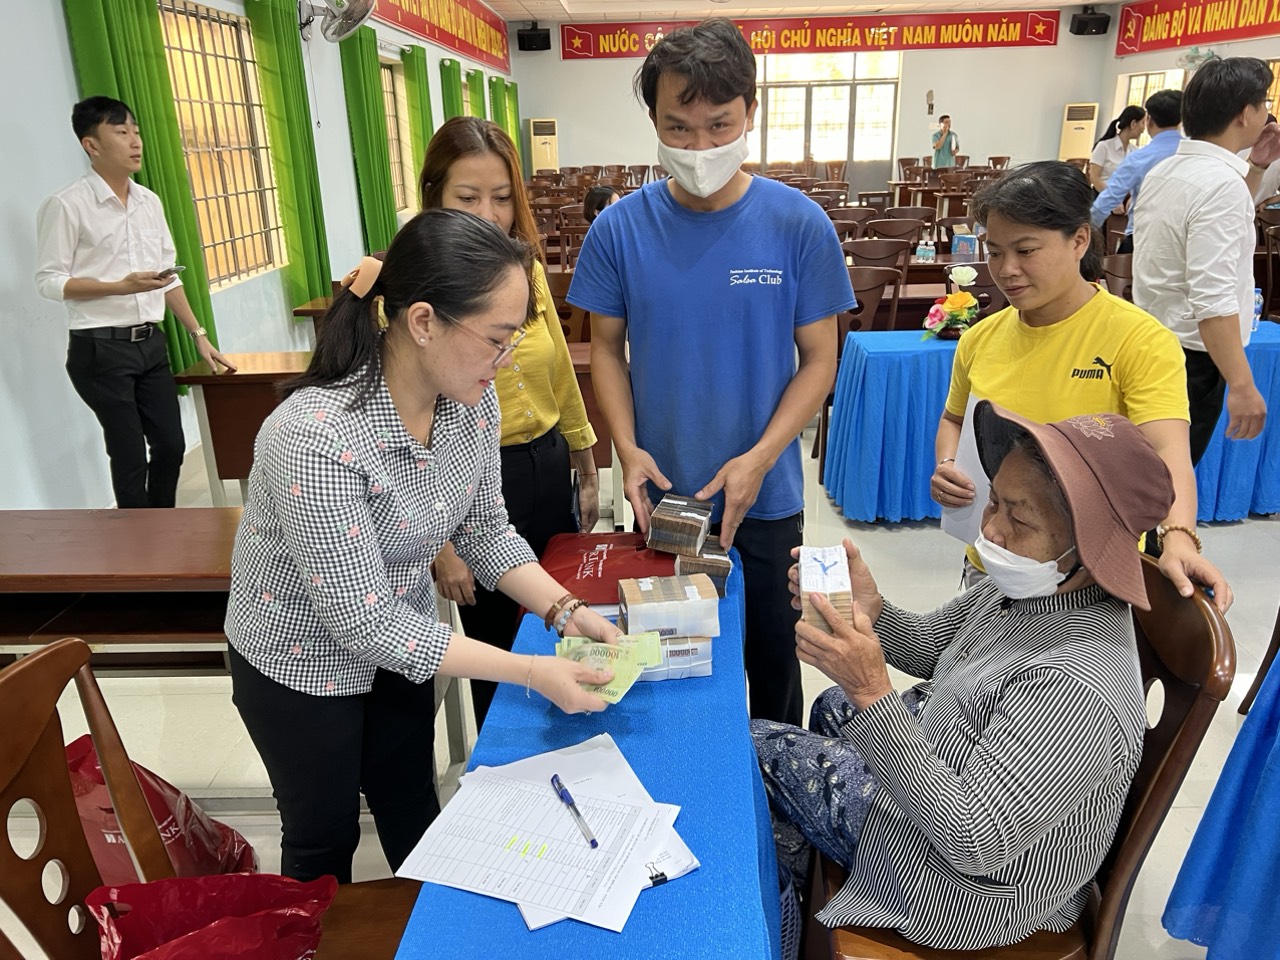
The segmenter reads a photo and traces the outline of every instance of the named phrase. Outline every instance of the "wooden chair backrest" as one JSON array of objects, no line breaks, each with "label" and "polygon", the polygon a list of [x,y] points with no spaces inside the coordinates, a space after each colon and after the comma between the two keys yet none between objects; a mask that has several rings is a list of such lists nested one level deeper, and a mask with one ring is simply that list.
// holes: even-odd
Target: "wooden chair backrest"
[{"label": "wooden chair backrest", "polygon": [[847,161],[843,160],[825,162],[825,174],[828,181],[844,181],[846,177]]},{"label": "wooden chair backrest", "polygon": [[931,169],[922,165],[913,165],[905,168],[901,179],[915,183],[921,182],[925,181]]},{"label": "wooden chair backrest", "polygon": [[[116,814],[140,876],[147,881],[172,877],[174,869],[89,665],[90,648],[80,639],[65,639],[51,643],[0,672],[0,728],[6,732],[0,740],[0,809],[7,814],[18,800],[27,799],[37,807],[39,829],[34,851],[26,858],[19,857],[9,842],[0,842],[0,898],[25,925],[32,938],[49,956],[67,960],[96,960],[101,956],[97,927],[83,906],[84,897],[101,883],[78,814],[70,783],[57,700],[74,677]],[[56,874],[60,879],[52,899],[46,897],[41,878]]]},{"label": "wooden chair backrest", "polygon": [[562,166],[560,169],[561,174],[565,176],[566,178],[581,173],[584,168],[577,166]]},{"label": "wooden chair backrest", "polygon": [[568,342],[589,342],[591,338],[591,330],[590,313],[569,303],[566,298],[572,279],[572,273],[561,271],[547,271],[546,276],[549,289]]},{"label": "wooden chair backrest", "polygon": [[865,231],[868,236],[888,239],[901,239],[908,240],[914,243],[919,241],[927,227],[926,222],[921,219],[899,218],[888,218],[868,221],[864,226]]},{"label": "wooden chair backrest", "polygon": [[838,346],[841,350],[847,335],[851,330],[892,330],[896,311],[892,311],[884,324],[877,324],[877,313],[887,287],[893,287],[893,301],[895,309],[902,276],[897,269],[886,267],[850,266],[848,271],[852,287],[859,306],[857,310],[838,314],[839,337]]},{"label": "wooden chair backrest", "polygon": [[1069,165],[1074,167],[1083,173],[1086,169],[1090,161],[1089,158],[1071,158],[1064,161]]},{"label": "wooden chair backrest", "polygon": [[631,177],[632,184],[636,186],[642,185],[648,180],[650,168],[647,164],[629,165],[627,169]]},{"label": "wooden chair backrest", "polygon": [[819,205],[822,209],[826,210],[832,205],[833,201],[832,197],[827,195],[810,193],[806,194],[811,200]]},{"label": "wooden chair backrest", "polygon": [[906,174],[909,168],[919,166],[919,158],[915,157],[899,157],[897,160],[899,175],[899,179],[908,179]]},{"label": "wooden chair backrest", "polygon": [[1108,291],[1115,295],[1133,303],[1133,285],[1132,254],[1111,254],[1102,258],[1102,268]]},{"label": "wooden chair backrest", "polygon": [[563,225],[560,229],[561,257],[561,262],[565,271],[570,271],[574,269],[590,226],[582,222]]},{"label": "wooden chair backrest", "polygon": [[969,155],[964,155],[958,154],[954,156],[956,169],[963,169],[968,167]]},{"label": "wooden chair backrest", "polygon": [[863,223],[872,220],[881,218],[881,211],[873,207],[857,206],[833,206],[826,209],[829,216],[832,220],[839,220]]},{"label": "wooden chair backrest", "polygon": [[979,303],[979,308],[975,321],[983,319],[1008,306],[1008,300],[995,282],[987,263],[982,260],[965,264],[957,263],[944,265],[943,269],[946,279],[948,293],[961,289],[952,279],[951,274],[954,269],[961,266],[968,266],[974,269],[978,275],[974,282],[963,288],[973,294]]},{"label": "wooden chair backrest", "polygon": [[958,216],[938,219],[937,224],[940,243],[949,245],[955,233],[954,228],[960,225],[968,227],[970,233],[974,231],[975,223],[973,217]]},{"label": "wooden chair backrest", "polygon": [[932,224],[936,218],[936,208],[931,206],[902,206],[898,207],[890,207],[885,210],[885,217],[891,219],[914,219],[923,221],[927,224]]},{"label": "wooden chair backrest", "polygon": [[561,205],[555,212],[558,230],[562,230],[568,226],[585,223],[583,216],[584,205],[580,202]]},{"label": "wooden chair backrest", "polygon": [[889,267],[905,272],[913,244],[907,240],[897,239],[865,238],[842,242],[841,246],[847,257],[851,258],[854,266],[872,266]]},{"label": "wooden chair backrest", "polygon": [[815,190],[843,190],[847,194],[849,187],[849,183],[844,181],[827,180],[816,183],[814,187]]},{"label": "wooden chair backrest", "polygon": [[859,239],[862,234],[862,224],[856,221],[840,220],[833,220],[832,222],[838,238],[841,242]]},{"label": "wooden chair backrest", "polygon": [[1011,159],[1011,156],[989,156],[988,163],[993,170],[1001,170],[1006,169]]},{"label": "wooden chair backrest", "polygon": [[808,195],[814,198],[822,197],[828,200],[831,206],[844,205],[848,199],[848,194],[847,190],[841,189],[835,189],[815,188],[809,191]]}]

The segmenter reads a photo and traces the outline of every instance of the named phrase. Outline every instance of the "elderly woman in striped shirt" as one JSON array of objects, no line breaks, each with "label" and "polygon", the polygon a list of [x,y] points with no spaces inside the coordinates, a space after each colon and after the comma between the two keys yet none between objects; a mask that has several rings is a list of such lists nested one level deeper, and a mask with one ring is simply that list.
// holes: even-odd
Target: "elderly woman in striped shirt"
[{"label": "elderly woman in striped shirt", "polygon": [[[1108,849],[1141,754],[1145,715],[1129,604],[1148,607],[1136,539],[1166,515],[1174,494],[1168,470],[1138,428],[1116,413],[1082,416],[1042,426],[982,401],[975,416],[979,452],[992,488],[977,546],[991,577],[931,613],[913,614],[885,601],[858,550],[845,540],[855,604],[851,625],[819,594],[811,601],[835,630],[829,635],[802,621],[796,629],[798,655],[837,683],[814,703],[810,730],[757,720],[752,728],[773,817],[781,865],[791,870],[795,889],[803,891],[810,844],[849,869],[849,880],[818,917],[824,924],[891,927],[914,942],[938,948],[974,949],[1015,943],[1039,929],[1064,930],[1082,913],[1089,884]],[[898,697],[890,685],[886,662],[925,681]]]}]

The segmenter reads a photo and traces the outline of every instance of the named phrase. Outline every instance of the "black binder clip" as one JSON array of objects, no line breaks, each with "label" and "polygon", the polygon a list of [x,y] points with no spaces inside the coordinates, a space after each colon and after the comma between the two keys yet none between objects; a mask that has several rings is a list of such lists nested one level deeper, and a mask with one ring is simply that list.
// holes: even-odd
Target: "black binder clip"
[{"label": "black binder clip", "polygon": [[659,871],[654,863],[651,862],[646,864],[646,869],[649,875],[649,879],[652,886],[657,886],[667,882],[668,878],[664,872]]}]

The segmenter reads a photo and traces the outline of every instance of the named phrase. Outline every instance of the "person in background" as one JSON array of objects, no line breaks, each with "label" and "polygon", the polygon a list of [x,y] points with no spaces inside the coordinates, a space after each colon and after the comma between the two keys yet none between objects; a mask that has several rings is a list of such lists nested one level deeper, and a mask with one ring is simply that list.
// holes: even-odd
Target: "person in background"
[{"label": "person in background", "polygon": [[956,162],[955,157],[959,150],[958,136],[951,129],[951,115],[942,115],[939,119],[939,126],[937,131],[933,134],[931,142],[933,151],[933,168],[938,169],[955,167]]},{"label": "person in background", "polygon": [[234,702],[267,770],[282,820],[281,874],[306,881],[329,873],[348,883],[360,834],[360,793],[366,796],[384,853],[394,872],[440,810],[434,787],[435,675],[478,678],[534,689],[567,713],[604,710],[605,703],[579,686],[610,676],[553,656],[519,656],[454,632],[439,618],[431,562],[447,539],[482,584],[541,614],[558,630],[611,642],[619,631],[571,595],[541,568],[527,542],[510,527],[502,496],[495,373],[510,364],[529,314],[529,247],[478,217],[452,210],[429,210],[414,217],[395,237],[383,261],[368,257],[348,276],[318,328],[317,343],[307,372],[286,385],[286,396],[257,433],[245,507],[234,545],[226,623]]},{"label": "person in background", "polygon": [[73,106],[72,128],[90,162],[90,172],[43,201],[37,215],[36,286],[43,297],[64,302],[70,331],[66,369],[76,392],[97,417],[104,434],[114,495],[119,508],[174,507],[185,446],[176,388],[170,368],[165,336],[159,328],[167,306],[195,341],[197,351],[213,371],[236,369],[214,347],[189,306],[176,266],[176,250],[158,196],[131,179],[141,168],[143,143],[133,111],[124,102],[106,97],[89,97]]},{"label": "person in background", "polygon": [[1156,92],[1146,100],[1146,130],[1151,139],[1147,145],[1128,154],[1111,175],[1105,188],[1094,202],[1092,210],[1092,222],[1095,227],[1102,229],[1110,213],[1121,208],[1128,197],[1128,213],[1125,235],[1115,252],[1123,254],[1133,253],[1133,210],[1143,179],[1150,170],[1163,160],[1173,155],[1183,137],[1180,131],[1182,91],[1169,89]]},{"label": "person in background", "polygon": [[[592,451],[597,437],[588,420],[567,343],[539,256],[531,264],[532,309],[509,364],[496,370],[495,386],[501,410],[502,494],[513,525],[539,558],[554,534],[593,530],[598,518],[598,479]],[[419,183],[422,209],[456,209],[476,214],[540,252],[540,243],[512,139],[496,124],[476,117],[457,117],[443,124],[428,144]],[[466,634],[510,651],[518,624],[519,604],[506,595],[476,583],[474,573],[447,541],[435,561],[435,575],[443,595],[458,604]],[[497,685],[480,679],[471,684],[477,727],[482,725]]]},{"label": "person in background", "polygon": [[719,17],[671,33],[652,48],[637,74],[636,87],[658,135],[658,160],[672,175],[641,188],[604,212],[589,229],[574,275],[568,300],[592,314],[592,372],[596,395],[613,433],[627,494],[640,529],[647,531],[653,503],[664,490],[714,501],[712,520],[722,546],[739,549],[745,581],[745,655],[751,716],[800,723],[804,702],[793,638],[795,618],[786,584],[789,551],[802,543],[804,496],[799,435],[830,391],[836,368],[836,314],[855,305],[841,246],[825,212],[797,189],[741,171],[756,110],[757,63],[739,28]]},{"label": "person in background", "polygon": [[1145,111],[1143,107],[1131,105],[1125,107],[1121,114],[1108,125],[1103,135],[1095,145],[1086,171],[1089,182],[1096,192],[1102,193],[1114,171],[1136,146],[1136,142],[1144,131]]},{"label": "person in background", "polygon": [[[1265,170],[1259,173],[1251,165],[1250,172],[1250,180],[1256,175],[1258,179],[1257,185],[1252,187],[1255,205],[1259,207],[1265,205],[1271,208],[1280,207],[1280,202],[1268,204],[1268,201],[1280,194],[1280,159],[1272,162]],[[1274,115],[1268,114],[1268,125],[1278,122]]]},{"label": "person in background", "polygon": [[[1011,305],[968,330],[958,343],[949,392],[934,444],[938,463],[930,485],[933,498],[947,508],[972,504],[976,486],[954,465],[970,398],[990,400],[1031,419],[1046,423],[1093,411],[1115,412],[1135,423],[1169,469],[1177,495],[1156,536],[1163,550],[1159,567],[1184,596],[1191,594],[1193,580],[1210,586],[1223,613],[1231,605],[1231,591],[1218,569],[1200,554],[1201,544],[1196,532],[1197,488],[1189,451],[1186,373],[1176,338],[1149,314],[1084,278],[1097,274],[1100,240],[1090,226],[1092,191],[1076,168],[1062,162],[1046,161],[1023,165],[977,191],[970,212],[985,229],[990,271]],[[977,583],[983,570],[981,554],[971,545],[966,555],[966,583]]]},{"label": "person in background", "polygon": [[589,224],[593,223],[603,210],[621,199],[621,194],[616,188],[606,185],[597,185],[590,188],[586,193],[583,204],[583,218]]},{"label": "person in background", "polygon": [[[977,949],[1016,943],[1038,930],[1066,931],[1081,915],[1113,837],[1142,754],[1146,715],[1130,604],[1149,610],[1141,559],[1136,549],[1122,549],[1167,511],[1174,495],[1167,469],[1140,431],[1115,413],[1092,413],[1041,426],[984,401],[975,408],[978,452],[992,492],[981,518],[991,578],[930,613],[904,611],[882,596],[867,564],[850,541],[844,541],[854,602],[851,624],[819,593],[809,598],[831,631],[801,621],[795,630],[798,655],[837,684],[814,701],[809,732],[784,724],[753,722],[751,728],[773,821],[779,864],[791,871],[793,889],[804,890],[810,844],[849,871],[847,882],[816,917],[822,924],[891,927],[913,942],[940,949]],[[891,685],[885,661],[924,681],[899,696]],[[790,589],[800,592],[793,566]]]},{"label": "person in background", "polygon": [[[1280,126],[1267,121],[1266,95],[1273,78],[1265,60],[1240,57],[1209,60],[1196,70],[1183,93],[1182,118],[1187,139],[1179,144],[1176,153],[1147,174],[1134,213],[1133,301],[1176,333],[1184,351],[1191,416],[1191,458],[1197,464],[1212,440],[1225,401],[1228,415],[1227,438],[1246,440],[1260,435],[1267,415],[1265,400],[1255,384],[1244,350],[1250,340],[1254,300],[1253,262],[1256,239],[1253,193],[1268,165],[1280,157]],[[1248,161],[1235,154],[1252,147]]]}]

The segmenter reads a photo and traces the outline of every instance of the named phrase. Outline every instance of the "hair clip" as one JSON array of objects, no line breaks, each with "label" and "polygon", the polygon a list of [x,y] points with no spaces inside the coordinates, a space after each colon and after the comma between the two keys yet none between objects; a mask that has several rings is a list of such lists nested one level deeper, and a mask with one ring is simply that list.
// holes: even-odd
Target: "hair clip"
[{"label": "hair clip", "polygon": [[341,282],[342,288],[350,290],[353,295],[362,300],[368,295],[379,276],[382,268],[382,261],[376,258],[365,256],[357,267],[348,274]]}]

